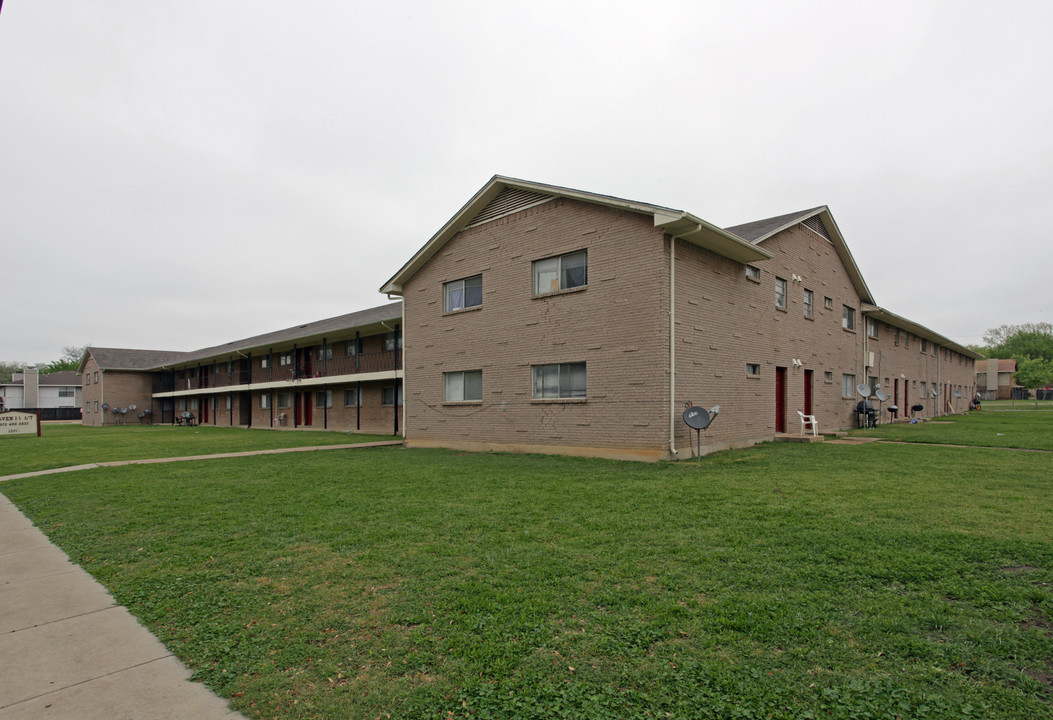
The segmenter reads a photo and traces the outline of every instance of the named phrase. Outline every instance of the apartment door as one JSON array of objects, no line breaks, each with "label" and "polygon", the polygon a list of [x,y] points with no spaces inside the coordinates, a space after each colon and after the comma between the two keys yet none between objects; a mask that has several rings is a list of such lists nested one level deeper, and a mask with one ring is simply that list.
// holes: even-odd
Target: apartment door
[{"label": "apartment door", "polygon": [[243,392],[239,394],[238,406],[239,414],[239,424],[247,427],[251,427],[252,403],[251,392]]},{"label": "apartment door", "polygon": [[786,433],[786,378],[787,368],[783,367],[776,367],[775,429],[776,433]]},{"label": "apartment door", "polygon": [[804,407],[803,411],[805,415],[813,415],[812,393],[813,387],[813,370],[804,370]]},{"label": "apartment door", "polygon": [[[899,378],[894,378],[894,386],[893,405],[899,408]],[[898,416],[898,411],[892,415],[894,417]]]},{"label": "apartment door", "polygon": [[211,401],[211,397],[202,397],[200,404],[200,417],[198,420],[198,424],[200,425],[209,423],[209,408]]}]

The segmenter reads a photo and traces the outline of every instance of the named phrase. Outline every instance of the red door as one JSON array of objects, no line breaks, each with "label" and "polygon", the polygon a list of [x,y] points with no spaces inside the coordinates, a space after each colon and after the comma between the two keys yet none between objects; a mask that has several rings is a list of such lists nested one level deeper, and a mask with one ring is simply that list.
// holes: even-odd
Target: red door
[{"label": "red door", "polygon": [[776,380],[775,433],[786,433],[786,421],[785,417],[786,405],[786,367],[776,367]]},{"label": "red door", "polygon": [[812,396],[813,374],[813,370],[804,370],[804,409],[803,411],[805,415],[813,415]]}]

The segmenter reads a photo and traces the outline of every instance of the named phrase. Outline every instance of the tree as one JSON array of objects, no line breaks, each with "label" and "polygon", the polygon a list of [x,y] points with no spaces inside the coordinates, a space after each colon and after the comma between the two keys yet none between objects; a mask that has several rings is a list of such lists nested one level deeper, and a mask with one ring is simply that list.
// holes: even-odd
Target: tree
[{"label": "tree", "polygon": [[1046,322],[1026,323],[1018,325],[1005,325],[985,331],[984,340],[987,346],[982,351],[987,357],[1016,359],[1018,364],[1027,358],[1043,359],[1053,362],[1053,324]]},{"label": "tree", "polygon": [[81,360],[88,345],[82,346],[64,346],[61,358],[40,367],[40,373],[43,375],[63,371],[77,371]]},{"label": "tree", "polygon": [[[1018,361],[1018,369],[1014,376],[1017,383],[1028,389],[1036,389],[1053,385],[1053,361],[1043,358],[1026,358]],[[1036,391],[1036,409],[1038,404],[1038,395]]]}]

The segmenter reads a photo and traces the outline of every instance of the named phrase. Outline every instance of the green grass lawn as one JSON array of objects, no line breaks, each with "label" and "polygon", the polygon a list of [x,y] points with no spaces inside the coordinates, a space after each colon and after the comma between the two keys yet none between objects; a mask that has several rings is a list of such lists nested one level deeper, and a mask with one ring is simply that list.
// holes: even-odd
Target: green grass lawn
[{"label": "green grass lawn", "polygon": [[987,447],[1025,448],[1032,449],[1053,450],[1053,413],[1026,411],[1017,412],[982,410],[965,414],[942,417],[935,420],[913,424],[901,422],[892,424],[884,423],[875,428],[853,431],[853,434],[907,442],[954,444]]},{"label": "green grass lawn", "polygon": [[572,458],[381,448],[101,469],[1,483],[2,491],[137,615],[206,682],[252,718],[1049,718],[1053,715],[1053,458],[1047,454],[907,445],[771,444],[685,462],[648,464]]},{"label": "green grass lawn", "polygon": [[392,437],[319,431],[279,431],[263,429],[225,428],[214,427],[126,426],[86,427],[79,424],[43,424],[40,437],[21,435],[0,436],[0,476],[98,462],[197,455],[396,439]]}]

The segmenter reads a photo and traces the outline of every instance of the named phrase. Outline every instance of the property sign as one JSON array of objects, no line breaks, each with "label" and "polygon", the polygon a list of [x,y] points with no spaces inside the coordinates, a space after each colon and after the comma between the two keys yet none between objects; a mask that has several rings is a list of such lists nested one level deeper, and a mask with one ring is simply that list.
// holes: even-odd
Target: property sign
[{"label": "property sign", "polygon": [[33,413],[12,411],[0,413],[0,435],[21,434],[35,434],[40,437],[40,427],[39,416]]}]

